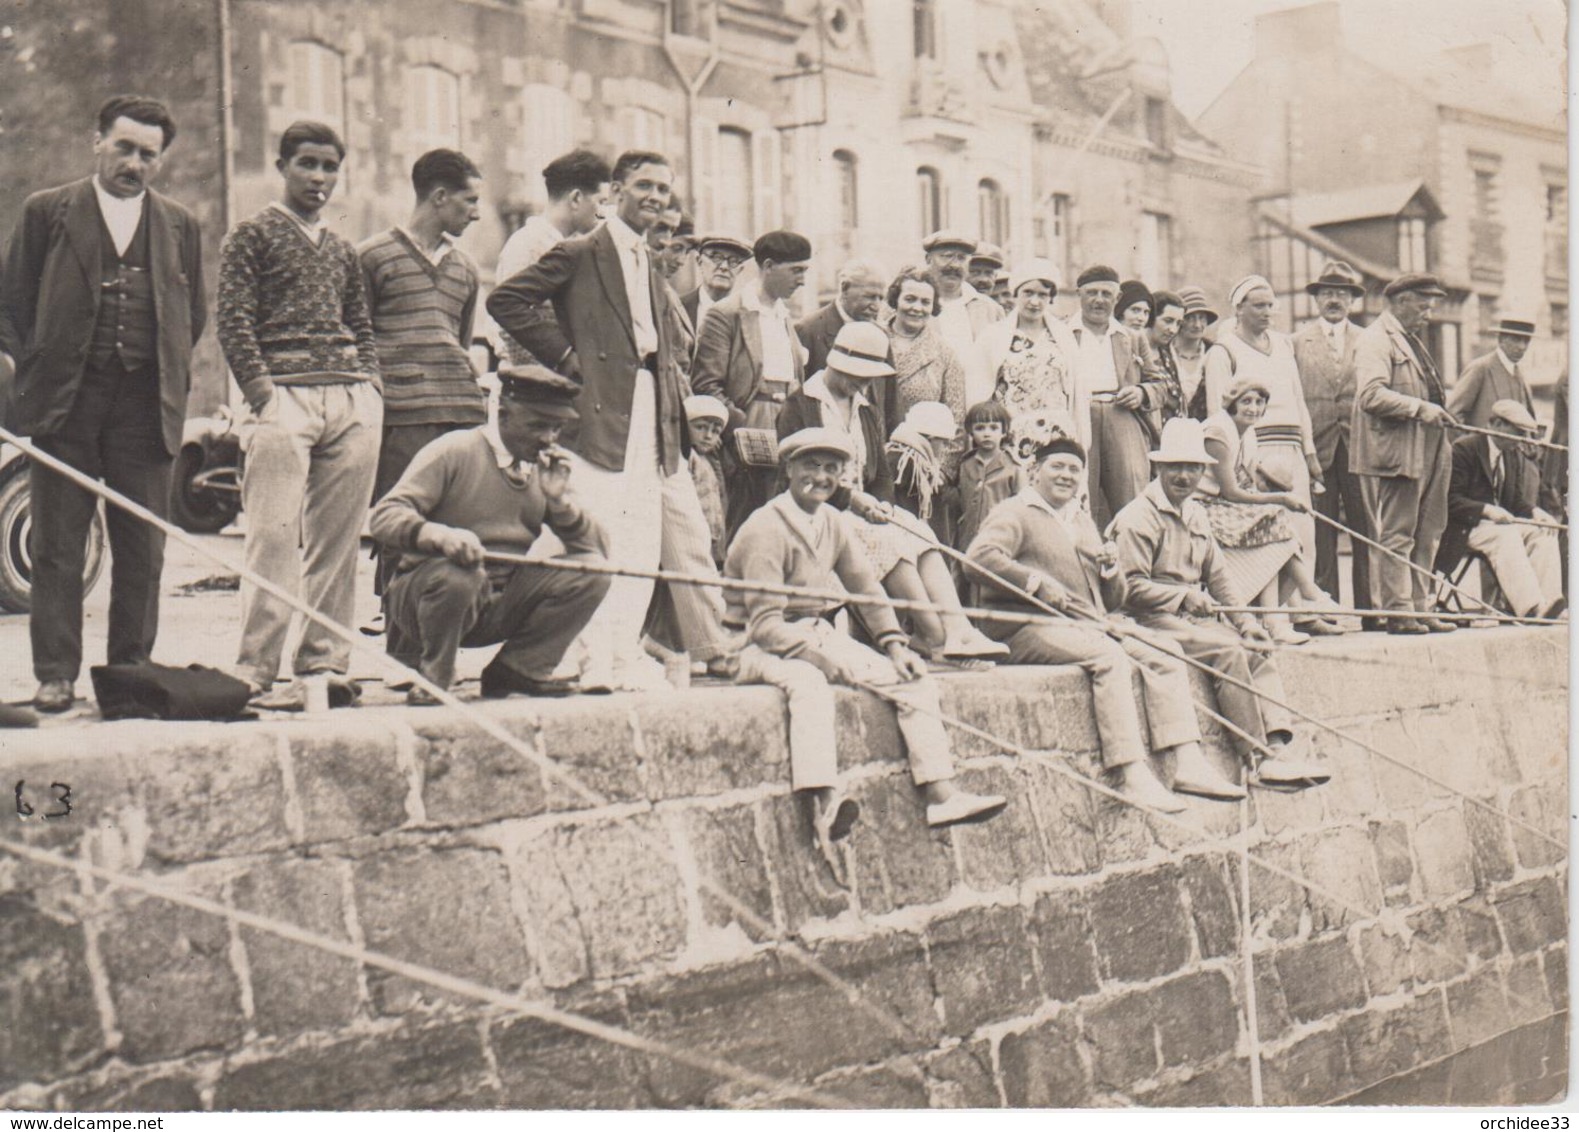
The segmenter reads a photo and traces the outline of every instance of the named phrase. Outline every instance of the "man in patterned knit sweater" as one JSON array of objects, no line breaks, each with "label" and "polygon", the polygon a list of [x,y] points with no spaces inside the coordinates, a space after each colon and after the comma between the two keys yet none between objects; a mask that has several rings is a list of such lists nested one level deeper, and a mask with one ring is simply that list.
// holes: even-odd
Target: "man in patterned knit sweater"
[{"label": "man in patterned knit sweater", "polygon": [[[356,552],[377,466],[383,413],[379,369],[361,266],[352,243],[328,230],[320,214],[333,192],[346,149],[337,134],[324,124],[303,121],[292,124],[281,136],[277,168],[283,177],[283,199],[234,227],[222,246],[218,306],[218,337],[232,372],[252,412],[242,431],[246,456],[241,494],[247,518],[245,557],[248,568],[291,592],[300,591],[312,607],[342,625],[353,618]],[[289,605],[253,587],[245,585],[238,675],[254,685],[256,707],[300,710],[306,699],[299,680],[272,694],[292,614]],[[294,660],[295,675],[331,674],[331,701],[345,703],[355,696],[346,676],[349,642],[314,621],[306,623]]]},{"label": "man in patterned knit sweater", "polygon": [[[423,446],[449,431],[479,425],[487,419],[485,399],[468,352],[477,305],[479,274],[471,259],[453,244],[479,216],[481,173],[466,155],[450,149],[436,149],[421,156],[413,166],[412,179],[417,202],[407,226],[396,226],[367,239],[358,248],[375,336],[384,390],[383,432],[373,494],[374,502],[391,489]],[[409,662],[416,659],[392,624],[385,642],[390,655]],[[375,592],[384,595],[395,564],[395,556],[381,552]]]}]

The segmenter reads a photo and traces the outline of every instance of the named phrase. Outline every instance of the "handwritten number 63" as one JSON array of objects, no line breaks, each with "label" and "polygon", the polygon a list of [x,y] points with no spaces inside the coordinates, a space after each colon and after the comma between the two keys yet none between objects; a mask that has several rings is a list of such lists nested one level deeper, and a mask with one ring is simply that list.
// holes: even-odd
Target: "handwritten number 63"
[{"label": "handwritten number 63", "polygon": [[[65,817],[72,813],[72,788],[68,784],[53,782],[49,788],[53,796],[52,800],[57,808],[47,809],[39,816],[49,819]],[[19,817],[26,818],[34,816],[36,807],[26,799],[25,781],[17,780],[14,791],[16,812]]]}]

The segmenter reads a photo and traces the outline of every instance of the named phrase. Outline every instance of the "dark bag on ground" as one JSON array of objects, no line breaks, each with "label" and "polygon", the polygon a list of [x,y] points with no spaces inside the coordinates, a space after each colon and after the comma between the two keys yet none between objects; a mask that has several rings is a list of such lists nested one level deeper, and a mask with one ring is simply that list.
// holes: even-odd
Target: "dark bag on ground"
[{"label": "dark bag on ground", "polygon": [[183,668],[151,663],[136,665],[108,665],[91,667],[90,673],[100,714],[107,720],[134,718],[173,720],[228,720],[243,717],[251,692],[245,682],[226,673],[196,664]]}]

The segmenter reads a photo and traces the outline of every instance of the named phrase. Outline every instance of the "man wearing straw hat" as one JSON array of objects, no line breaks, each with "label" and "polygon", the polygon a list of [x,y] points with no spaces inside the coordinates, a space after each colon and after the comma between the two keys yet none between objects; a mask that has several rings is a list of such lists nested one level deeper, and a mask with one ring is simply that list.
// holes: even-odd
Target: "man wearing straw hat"
[{"label": "man wearing straw hat", "polygon": [[[388,592],[389,617],[419,652],[421,674],[443,689],[451,686],[458,648],[504,643],[482,674],[482,694],[488,698],[518,692],[541,696],[569,694],[572,686],[551,676],[567,648],[592,616],[610,586],[608,576],[556,570],[549,564],[488,561],[489,554],[525,555],[546,525],[563,543],[566,559],[602,562],[607,545],[603,529],[567,491],[571,468],[557,442],[561,427],[578,416],[574,403],[580,387],[541,366],[525,366],[501,372],[497,422],[443,435],[421,450],[394,488],[375,506],[370,519],[371,536],[382,546],[402,554]],[[432,704],[435,698],[419,686],[408,692],[409,704]]]},{"label": "man wearing straw hat", "polygon": [[1555,524],[1555,519],[1536,505],[1540,484],[1540,471],[1527,447],[1519,441],[1539,434],[1538,423],[1523,404],[1511,398],[1494,402],[1488,427],[1500,435],[1495,439],[1485,435],[1467,435],[1453,442],[1448,525],[1436,560],[1439,566],[1451,570],[1467,549],[1485,555],[1514,612],[1522,616],[1556,617],[1567,607],[1562,588],[1560,550],[1556,530],[1533,525],[1537,523]]},{"label": "man wearing straw hat", "polygon": [[1533,411],[1533,401],[1529,387],[1520,366],[1535,332],[1534,322],[1522,319],[1502,318],[1497,329],[1497,349],[1474,359],[1466,367],[1448,396],[1447,409],[1464,424],[1483,428],[1490,427],[1494,404],[1507,398],[1521,403],[1526,410]]},{"label": "man wearing straw hat", "polygon": [[[1165,633],[1190,657],[1210,667],[1220,711],[1251,739],[1234,737],[1247,766],[1251,766],[1258,750],[1264,752],[1256,774],[1261,785],[1297,789],[1327,781],[1331,773],[1318,764],[1290,757],[1293,734],[1281,677],[1267,649],[1271,638],[1249,613],[1226,614],[1229,625],[1219,620],[1214,607],[1236,605],[1238,601],[1211,533],[1211,523],[1202,506],[1192,498],[1211,459],[1205,448],[1201,423],[1177,417],[1164,426],[1159,448],[1149,455],[1158,477],[1115,517],[1108,534],[1118,546],[1119,571],[1125,589],[1124,608],[1143,627]],[[1233,797],[1224,789],[1215,796]]]}]

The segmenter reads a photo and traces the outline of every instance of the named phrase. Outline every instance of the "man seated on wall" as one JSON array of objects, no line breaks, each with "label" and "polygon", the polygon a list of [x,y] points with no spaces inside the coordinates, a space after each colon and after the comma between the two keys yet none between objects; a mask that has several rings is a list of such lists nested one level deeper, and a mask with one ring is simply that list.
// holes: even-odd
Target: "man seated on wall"
[{"label": "man seated on wall", "polygon": [[[496,423],[446,434],[424,447],[391,491],[374,507],[370,522],[372,536],[381,546],[403,552],[388,590],[388,616],[418,648],[422,676],[443,689],[452,685],[458,648],[504,643],[482,674],[482,695],[493,698],[517,692],[541,696],[570,694],[574,686],[551,676],[567,648],[590,619],[608,589],[609,577],[554,569],[550,564],[489,561],[489,554],[525,555],[546,525],[561,541],[568,559],[602,563],[608,546],[604,531],[567,490],[571,470],[556,442],[563,425],[578,416],[573,404],[580,387],[541,366],[502,370]],[[419,685],[408,692],[408,703],[438,702]]]},{"label": "man seated on wall", "polygon": [[[748,642],[741,652],[738,683],[769,683],[785,690],[790,700],[791,786],[810,795],[814,828],[823,853],[832,860],[831,844],[846,836],[858,815],[857,803],[844,796],[838,779],[833,684],[874,686],[893,698],[913,780],[924,791],[928,824],[934,828],[989,819],[1006,808],[1004,797],[972,794],[957,788],[950,744],[939,714],[938,691],[920,657],[911,650],[890,606],[865,604],[850,607],[863,621],[882,653],[862,645],[833,625],[840,606],[823,600],[770,593],[729,591],[725,626],[746,630]],[[863,549],[847,528],[847,515],[828,505],[854,452],[845,434],[824,428],[805,428],[782,439],[778,452],[789,486],[746,519],[728,550],[725,575],[749,582],[827,590],[835,576],[850,594],[885,597]]]},{"label": "man seated on wall", "polygon": [[[1211,667],[1219,711],[1247,736],[1234,736],[1247,767],[1252,767],[1257,751],[1264,752],[1255,776],[1261,786],[1298,790],[1327,781],[1331,773],[1318,763],[1293,758],[1288,750],[1294,738],[1280,675],[1269,653],[1271,638],[1249,613],[1218,614],[1215,607],[1240,605],[1227,575],[1204,508],[1192,498],[1211,458],[1204,447],[1202,423],[1186,418],[1174,418],[1165,424],[1158,449],[1148,455],[1158,476],[1113,518],[1108,536],[1116,541],[1125,608],[1142,627],[1170,636],[1188,656]],[[1228,797],[1233,785],[1219,778],[1214,785]]]},{"label": "man seated on wall", "polygon": [[1449,504],[1449,523],[1438,552],[1437,567],[1450,571],[1468,550],[1485,555],[1513,611],[1521,616],[1556,617],[1566,609],[1561,573],[1561,555],[1556,530],[1517,522],[1521,519],[1555,525],[1553,517],[1536,505],[1542,478],[1529,445],[1520,442],[1539,433],[1538,423],[1522,403],[1511,398],[1494,401],[1488,427],[1500,435],[1496,438],[1472,434],[1453,441]]},{"label": "man seated on wall", "polygon": [[1132,692],[1133,674],[1139,673],[1153,753],[1176,753],[1174,791],[1225,801],[1245,797],[1242,788],[1222,780],[1205,759],[1187,670],[1176,643],[1148,633],[1155,645],[1136,638],[1134,622],[1107,611],[1121,605],[1126,591],[1113,544],[1103,543],[1089,514],[1077,502],[1086,480],[1086,451],[1076,438],[1058,433],[1045,440],[1035,453],[1031,484],[990,511],[967,552],[973,562],[1036,598],[1032,602],[978,574],[985,607],[1031,614],[1048,605],[1067,615],[1068,623],[984,623],[986,634],[1009,643],[1011,664],[1074,664],[1089,674],[1104,765],[1115,771],[1119,790],[1138,804],[1171,813],[1186,807],[1164,788],[1146,759],[1148,748]]}]

